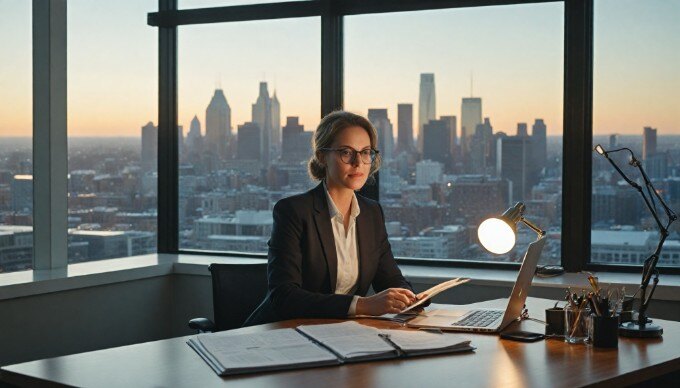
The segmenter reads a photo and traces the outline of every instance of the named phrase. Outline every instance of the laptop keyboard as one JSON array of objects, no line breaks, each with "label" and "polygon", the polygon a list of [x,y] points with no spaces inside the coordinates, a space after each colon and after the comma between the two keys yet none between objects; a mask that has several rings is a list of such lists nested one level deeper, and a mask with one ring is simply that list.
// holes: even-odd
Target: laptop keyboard
[{"label": "laptop keyboard", "polygon": [[490,325],[498,319],[505,312],[498,310],[476,310],[471,313],[461,320],[453,324],[455,326],[482,327],[486,327]]}]

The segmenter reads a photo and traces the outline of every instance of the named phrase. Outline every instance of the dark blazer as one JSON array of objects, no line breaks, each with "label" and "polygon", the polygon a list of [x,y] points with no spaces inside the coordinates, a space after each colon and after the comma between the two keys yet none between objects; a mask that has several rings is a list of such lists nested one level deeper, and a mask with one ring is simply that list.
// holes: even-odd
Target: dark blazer
[{"label": "dark blazer", "polygon": [[[313,317],[324,318],[346,318],[353,295],[334,294],[337,276],[337,255],[328,204],[323,183],[305,193],[285,198],[277,202],[273,210],[273,229],[268,245],[268,294],[260,305],[246,321],[247,326],[295,318]],[[359,271],[356,295],[365,296],[371,285],[376,293],[388,288],[403,288],[412,289],[410,284],[405,280],[394,259],[387,236],[382,208],[377,202],[357,194],[360,213],[356,219],[356,228]]]}]

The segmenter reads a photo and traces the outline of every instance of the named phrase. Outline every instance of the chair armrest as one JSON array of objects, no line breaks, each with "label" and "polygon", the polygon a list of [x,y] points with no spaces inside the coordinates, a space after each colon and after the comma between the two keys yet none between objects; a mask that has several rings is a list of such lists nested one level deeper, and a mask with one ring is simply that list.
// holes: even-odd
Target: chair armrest
[{"label": "chair armrest", "polygon": [[214,323],[210,320],[206,318],[193,318],[188,323],[189,328],[196,330],[200,333],[211,332],[215,331],[216,328]]}]

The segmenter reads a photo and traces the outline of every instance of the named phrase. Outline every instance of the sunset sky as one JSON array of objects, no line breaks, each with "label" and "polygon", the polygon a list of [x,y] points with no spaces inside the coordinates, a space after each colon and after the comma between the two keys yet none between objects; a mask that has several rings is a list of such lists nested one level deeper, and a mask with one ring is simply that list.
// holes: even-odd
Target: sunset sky
[{"label": "sunset sky", "polygon": [[[471,96],[471,74],[474,80],[474,96],[483,98],[483,115],[490,118],[495,131],[515,132],[516,122],[532,122],[536,118],[544,118],[550,135],[562,135],[563,51],[563,3],[553,3],[354,16],[345,18],[345,108],[365,115],[368,108],[387,108],[396,133],[396,104],[412,102],[417,113],[419,73],[435,73],[437,115],[460,115],[461,98]],[[205,129],[205,109],[216,87],[222,87],[232,110],[232,127],[250,120],[250,107],[257,97],[259,81],[266,80],[281,102],[282,116],[299,116],[306,129],[313,130],[320,116],[320,18],[306,18],[179,27],[179,123],[186,127],[195,113]],[[68,0],[68,114],[69,136],[140,136],[140,128],[149,121],[157,122],[157,30],[146,25],[146,13],[157,9],[157,0],[109,2],[81,0]],[[659,134],[680,134],[680,5],[680,0],[595,0],[594,133],[641,134],[643,125],[659,128]],[[23,0],[0,0],[0,48],[4,54],[0,66],[0,136],[31,136],[31,2]],[[179,0],[180,7],[199,7],[207,4],[224,5],[237,2]]]}]

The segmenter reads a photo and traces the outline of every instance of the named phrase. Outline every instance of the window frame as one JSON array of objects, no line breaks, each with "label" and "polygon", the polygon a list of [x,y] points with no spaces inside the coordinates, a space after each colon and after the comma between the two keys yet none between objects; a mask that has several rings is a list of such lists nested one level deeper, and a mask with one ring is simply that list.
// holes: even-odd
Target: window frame
[{"label": "window frame", "polygon": [[[562,167],[562,241],[572,242],[561,246],[561,265],[569,272],[592,270],[640,272],[640,265],[590,264],[592,145],[593,65],[593,0],[535,0],[531,1],[499,0],[316,0],[178,10],[177,0],[159,0],[159,12],[148,13],[148,25],[159,28],[159,134],[158,185],[172,190],[158,190],[158,253],[185,254],[211,254],[217,256],[230,256],[262,258],[267,255],[243,252],[186,250],[179,249],[178,198],[177,97],[177,30],[179,26],[188,25],[245,21],[283,19],[317,16],[321,17],[321,116],[343,106],[344,84],[343,63],[344,57],[343,16],[380,13],[543,3],[564,3],[563,160],[569,160]],[[412,258],[397,258],[400,263],[421,265],[516,269],[517,263],[488,263],[453,260],[448,261]],[[373,199],[379,199],[378,184],[366,188],[362,193]],[[680,273],[680,268],[661,267],[665,273]]]}]

